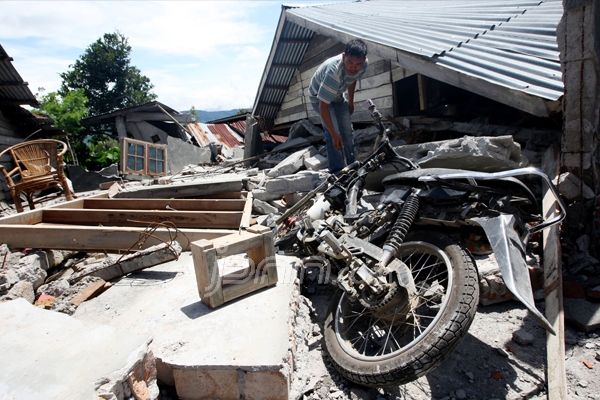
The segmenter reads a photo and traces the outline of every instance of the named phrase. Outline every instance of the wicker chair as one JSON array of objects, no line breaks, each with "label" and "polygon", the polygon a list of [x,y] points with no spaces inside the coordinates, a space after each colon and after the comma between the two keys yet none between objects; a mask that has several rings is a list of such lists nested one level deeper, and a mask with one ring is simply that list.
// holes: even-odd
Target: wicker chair
[{"label": "wicker chair", "polygon": [[[64,165],[63,156],[67,149],[66,144],[60,141],[51,139],[42,139],[22,143],[9,147],[0,153],[0,159],[6,154],[10,153],[15,167],[7,172],[4,166],[0,165],[0,171],[8,184],[17,212],[24,212],[21,202],[21,193],[25,194],[31,210],[35,208],[33,197],[35,192],[53,187],[60,186],[67,200],[73,200],[73,196],[64,173]],[[18,174],[19,178],[14,182]]]}]

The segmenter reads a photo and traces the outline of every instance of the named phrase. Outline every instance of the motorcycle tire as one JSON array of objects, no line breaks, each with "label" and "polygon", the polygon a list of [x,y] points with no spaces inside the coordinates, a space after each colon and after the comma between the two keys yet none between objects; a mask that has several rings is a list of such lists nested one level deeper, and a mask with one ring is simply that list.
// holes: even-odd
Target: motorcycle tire
[{"label": "motorcycle tire", "polygon": [[411,270],[417,291],[413,293],[402,287],[395,299],[378,310],[368,310],[358,301],[351,302],[342,290],[337,291],[330,305],[325,323],[325,346],[336,369],[347,379],[362,386],[383,387],[408,383],[432,371],[448,357],[464,338],[475,316],[479,297],[478,276],[474,259],[465,247],[452,237],[439,232],[427,231],[416,231],[408,234],[397,255]]}]

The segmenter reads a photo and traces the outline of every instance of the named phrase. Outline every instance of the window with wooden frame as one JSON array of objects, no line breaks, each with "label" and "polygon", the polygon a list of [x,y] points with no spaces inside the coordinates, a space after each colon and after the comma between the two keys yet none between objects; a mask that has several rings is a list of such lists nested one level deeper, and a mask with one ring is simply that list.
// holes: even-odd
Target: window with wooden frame
[{"label": "window with wooden frame", "polygon": [[120,137],[121,153],[121,173],[137,174],[155,176],[162,176],[166,175],[167,150],[167,146],[163,144],[155,144],[128,138]]}]

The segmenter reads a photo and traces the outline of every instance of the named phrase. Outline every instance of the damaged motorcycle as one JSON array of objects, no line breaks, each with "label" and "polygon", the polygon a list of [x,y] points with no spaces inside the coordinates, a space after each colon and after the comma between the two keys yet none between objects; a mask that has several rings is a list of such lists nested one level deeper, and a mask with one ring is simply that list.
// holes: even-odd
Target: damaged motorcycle
[{"label": "damaged motorcycle", "polygon": [[[554,334],[553,328],[536,307],[526,262],[526,245],[533,234],[562,221],[565,216],[565,205],[547,175],[535,168],[524,168],[492,173],[438,168],[421,168],[409,159],[398,155],[391,143],[381,117],[374,104],[368,99],[368,106],[379,133],[373,152],[364,162],[355,162],[333,175],[277,219],[275,245],[281,250],[303,255],[303,273],[318,272],[320,282],[337,287],[328,311],[324,329],[325,346],[335,367],[345,378],[360,385],[379,387],[405,384],[427,374],[443,362],[464,338],[475,316],[479,297],[479,280],[475,259],[461,238],[478,237],[485,239],[495,256],[507,287],[545,329]],[[360,207],[367,175],[391,164],[398,171],[382,179],[383,191],[376,207],[371,209]],[[540,202],[524,179],[533,179],[545,186],[548,195],[552,196],[558,211],[544,218]]]}]

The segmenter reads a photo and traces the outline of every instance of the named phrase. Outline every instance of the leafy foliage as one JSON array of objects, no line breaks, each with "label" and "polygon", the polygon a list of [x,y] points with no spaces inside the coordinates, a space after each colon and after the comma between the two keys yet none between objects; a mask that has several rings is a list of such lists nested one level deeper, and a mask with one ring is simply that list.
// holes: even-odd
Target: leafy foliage
[{"label": "leafy foliage", "polygon": [[140,70],[134,66],[130,65],[130,58],[131,48],[126,37],[117,31],[116,33],[106,34],[88,47],[80,58],[73,64],[69,66],[70,70],[59,75],[63,80],[59,94],[64,96],[73,89],[82,89],[89,100],[88,105],[91,116],[119,109],[142,104],[158,98],[151,90],[153,86],[148,78],[141,74]]},{"label": "leafy foliage", "polygon": [[86,105],[88,100],[84,93],[83,89],[77,89],[68,91],[63,97],[56,92],[51,92],[44,95],[44,88],[38,88],[39,92],[36,95],[37,99],[40,104],[40,108],[32,110],[36,113],[48,116],[54,120],[54,126],[55,126],[74,136],[78,136],[85,132],[86,128],[81,125],[81,120],[87,116],[89,111]]}]

